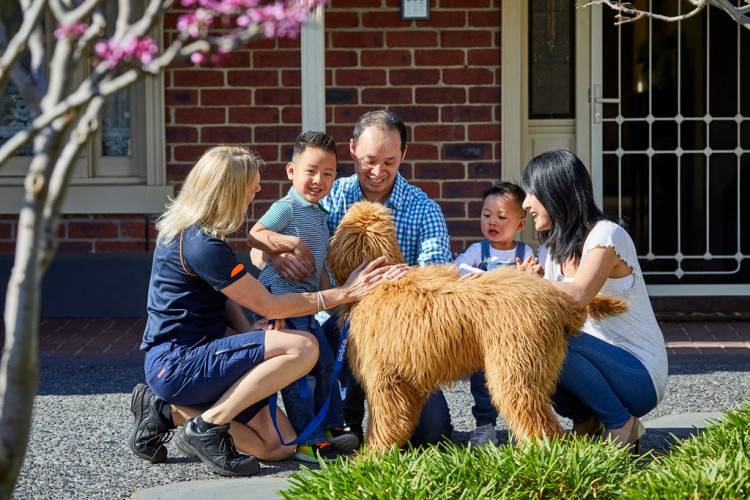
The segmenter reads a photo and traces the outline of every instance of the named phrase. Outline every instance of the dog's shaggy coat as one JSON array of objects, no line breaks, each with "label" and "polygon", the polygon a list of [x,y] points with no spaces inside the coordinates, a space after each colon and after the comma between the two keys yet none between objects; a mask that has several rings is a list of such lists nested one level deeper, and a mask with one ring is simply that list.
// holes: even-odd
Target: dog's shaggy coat
[{"label": "dog's shaggy coat", "polygon": [[[566,333],[579,332],[588,312],[575,309],[569,298],[542,278],[510,268],[497,269],[470,280],[460,280],[454,265],[434,265],[409,270],[404,278],[382,283],[350,309],[349,362],[365,393],[369,406],[369,416],[365,443],[371,450],[384,450],[395,444],[402,446],[412,434],[427,396],[442,384],[454,382],[470,373],[484,369],[491,399],[515,436],[521,439],[561,433],[549,402],[566,352]],[[384,254],[390,264],[404,261],[398,246],[394,224],[388,210],[380,204],[359,202],[349,209],[330,242],[328,264],[337,282],[343,283],[354,268],[363,262]],[[624,310],[624,304],[614,300],[598,297],[589,313],[616,314]]]}]

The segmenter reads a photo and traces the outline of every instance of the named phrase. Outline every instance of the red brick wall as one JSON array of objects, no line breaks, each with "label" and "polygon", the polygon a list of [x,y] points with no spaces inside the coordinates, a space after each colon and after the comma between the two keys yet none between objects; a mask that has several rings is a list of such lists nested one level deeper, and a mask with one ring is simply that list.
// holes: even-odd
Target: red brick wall
[{"label": "red brick wall", "polygon": [[[456,250],[480,236],[478,218],[481,192],[500,176],[500,0],[432,0],[430,21],[401,21],[399,12],[400,0],[332,0],[325,12],[326,34],[326,121],[340,148],[340,176],[353,172],[346,145],[355,120],[365,111],[386,107],[398,113],[408,124],[410,142],[406,160],[400,172],[441,204]],[[259,152],[269,165],[263,176],[262,189],[249,216],[254,220],[288,189],[283,166],[290,156],[291,145],[301,126],[299,40],[264,40],[229,56],[220,68],[182,66],[165,72],[165,102],[167,175],[169,182],[178,186],[191,166],[207,147],[219,144],[244,144]],[[152,217],[114,216],[66,216],[60,233],[62,250],[90,252],[139,251],[153,244]],[[12,220],[0,219],[0,251],[8,251],[15,227]],[[165,38],[173,35],[177,14],[169,14],[165,21]],[[241,247],[241,239],[235,239],[235,246]]]}]

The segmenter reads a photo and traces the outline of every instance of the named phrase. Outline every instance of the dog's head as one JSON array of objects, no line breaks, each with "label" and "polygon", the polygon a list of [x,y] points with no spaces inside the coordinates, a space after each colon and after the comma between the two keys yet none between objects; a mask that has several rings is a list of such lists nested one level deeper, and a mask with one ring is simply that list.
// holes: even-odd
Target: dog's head
[{"label": "dog's head", "polygon": [[370,261],[381,256],[386,256],[386,264],[404,263],[404,259],[397,243],[395,225],[389,210],[381,204],[365,201],[361,201],[351,206],[346,213],[330,241],[327,259],[327,263],[338,285],[345,283],[352,271],[365,261]]}]

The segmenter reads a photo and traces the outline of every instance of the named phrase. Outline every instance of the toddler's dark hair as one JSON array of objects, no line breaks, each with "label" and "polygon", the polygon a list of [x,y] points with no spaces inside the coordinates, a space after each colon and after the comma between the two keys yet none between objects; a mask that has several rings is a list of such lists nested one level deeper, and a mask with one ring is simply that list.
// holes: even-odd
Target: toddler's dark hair
[{"label": "toddler's dark hair", "polygon": [[524,190],[516,184],[509,182],[501,181],[496,183],[491,187],[483,192],[482,197],[483,202],[487,197],[496,195],[503,196],[508,196],[520,205],[522,204],[526,196]]}]

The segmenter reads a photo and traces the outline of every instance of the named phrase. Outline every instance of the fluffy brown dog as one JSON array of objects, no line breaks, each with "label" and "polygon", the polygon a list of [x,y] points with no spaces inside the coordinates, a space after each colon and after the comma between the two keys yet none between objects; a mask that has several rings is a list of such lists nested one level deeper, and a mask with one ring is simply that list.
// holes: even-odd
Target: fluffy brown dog
[{"label": "fluffy brown dog", "polygon": [[[579,332],[588,313],[574,308],[569,299],[542,278],[510,268],[493,270],[474,280],[459,280],[455,265],[434,265],[410,270],[404,278],[382,284],[350,309],[349,363],[363,388],[369,405],[369,416],[365,444],[373,450],[385,450],[394,444],[403,445],[412,433],[426,399],[438,386],[455,381],[483,368],[492,400],[516,437],[521,439],[556,434],[562,432],[551,409],[550,396],[555,387],[566,350],[565,334]],[[328,264],[337,282],[342,283],[361,262],[385,255],[389,263],[404,262],[396,240],[395,227],[388,209],[378,204],[360,201],[349,209],[330,242]],[[626,308],[620,301],[598,297],[590,313],[617,314]]]}]

